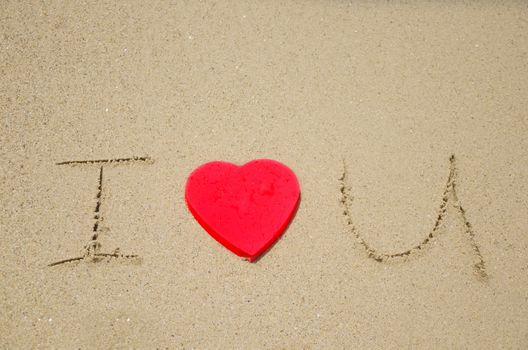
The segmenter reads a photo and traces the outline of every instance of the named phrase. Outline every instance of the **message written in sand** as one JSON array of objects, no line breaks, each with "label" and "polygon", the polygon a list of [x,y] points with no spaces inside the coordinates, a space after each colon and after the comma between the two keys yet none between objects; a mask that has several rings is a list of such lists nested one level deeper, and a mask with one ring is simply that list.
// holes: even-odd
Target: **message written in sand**
[{"label": "message written in sand", "polygon": [[124,158],[74,161],[68,161],[56,163],[58,165],[86,165],[97,166],[99,169],[99,178],[94,215],[95,222],[92,231],[91,238],[88,243],[84,246],[82,256],[65,259],[50,264],[47,266],[54,266],[66,263],[86,260],[94,262],[111,259],[123,259],[134,262],[140,261],[140,257],[135,254],[122,254],[118,248],[111,252],[101,252],[102,245],[99,241],[100,233],[102,232],[103,212],[102,213],[104,195],[103,197],[104,165],[126,165],[136,163],[152,163],[151,157],[133,157],[131,158]]},{"label": "message written in sand", "polygon": [[[432,229],[421,242],[402,252],[390,253],[381,252],[372,247],[361,235],[352,220],[351,207],[352,200],[351,189],[347,184],[347,165],[343,161],[343,174],[339,179],[340,183],[341,201],[343,208],[343,214],[346,224],[359,244],[366,252],[368,257],[380,263],[387,263],[394,259],[404,259],[418,255],[418,252],[424,251],[439,234],[439,230],[447,212],[447,205],[451,201],[464,222],[465,234],[470,244],[474,259],[473,268],[479,278],[484,281],[488,276],[484,260],[475,239],[475,234],[471,225],[467,219],[465,211],[460,203],[456,190],[456,166],[455,157],[453,154],[449,160],[449,175],[442,196],[438,214]],[[65,259],[50,264],[47,266],[55,266],[67,263],[85,261],[96,262],[122,259],[133,262],[141,261],[137,254],[122,254],[118,247],[112,252],[102,252],[99,240],[103,218],[103,193],[104,167],[112,165],[127,165],[137,163],[152,163],[152,159],[148,157],[133,157],[129,158],[71,161],[57,163],[57,165],[82,165],[97,166],[99,170],[99,180],[94,213],[95,222],[92,231],[91,238],[84,248],[81,256]]]},{"label": "message written in sand", "polygon": [[341,203],[343,207],[343,215],[347,225],[360,246],[364,248],[368,257],[379,262],[388,262],[394,259],[411,257],[427,248],[430,244],[438,235],[440,226],[446,215],[448,202],[452,201],[453,205],[464,221],[465,234],[470,244],[474,259],[473,268],[477,275],[481,279],[487,279],[488,275],[486,271],[486,266],[478,245],[475,239],[475,234],[471,224],[467,219],[465,211],[460,203],[456,190],[456,165],[455,156],[451,155],[450,159],[449,174],[442,196],[438,214],[432,229],[421,242],[404,251],[395,253],[390,253],[380,252],[367,243],[353,223],[351,211],[351,201],[352,203],[351,189],[347,184],[347,170],[346,163],[343,161],[343,173],[340,179]]}]

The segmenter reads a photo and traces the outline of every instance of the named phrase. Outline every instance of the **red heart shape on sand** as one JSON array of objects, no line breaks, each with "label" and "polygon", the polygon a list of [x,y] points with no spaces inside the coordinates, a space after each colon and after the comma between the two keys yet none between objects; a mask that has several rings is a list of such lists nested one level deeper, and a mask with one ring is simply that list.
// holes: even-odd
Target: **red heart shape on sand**
[{"label": "red heart shape on sand", "polygon": [[299,183],[293,171],[281,163],[273,160],[260,159],[249,162],[242,166],[238,166],[227,162],[215,161],[204,164],[193,171],[187,180],[185,196],[188,207],[195,218],[208,233],[219,242],[234,253],[249,260],[253,261],[264,252],[280,237],[293,217],[299,201],[300,193]]}]

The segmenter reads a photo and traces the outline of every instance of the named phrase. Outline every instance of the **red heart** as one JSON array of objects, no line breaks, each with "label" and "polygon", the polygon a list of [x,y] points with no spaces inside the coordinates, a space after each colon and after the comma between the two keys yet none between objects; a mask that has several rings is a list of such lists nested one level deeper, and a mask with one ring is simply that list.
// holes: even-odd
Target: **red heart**
[{"label": "red heart", "polygon": [[279,238],[286,228],[294,215],[299,200],[300,192],[299,183],[293,171],[283,164],[273,160],[262,159],[252,161],[241,166],[226,162],[215,161],[204,164],[193,171],[187,181],[185,193],[186,202],[192,214],[205,230],[219,242],[234,253],[253,261],[264,252]]}]

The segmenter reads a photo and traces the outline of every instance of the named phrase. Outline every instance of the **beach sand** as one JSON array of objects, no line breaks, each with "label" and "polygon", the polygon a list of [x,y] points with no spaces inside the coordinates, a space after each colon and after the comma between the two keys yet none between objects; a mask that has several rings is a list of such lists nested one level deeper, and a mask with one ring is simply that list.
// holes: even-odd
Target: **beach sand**
[{"label": "beach sand", "polygon": [[[0,10],[0,109],[1,127],[0,230],[0,348],[244,348],[257,349],[346,348],[528,348],[528,44],[528,9],[524,2],[412,3],[316,1],[251,2],[124,2],[4,1]],[[242,164],[256,158],[272,158],[287,164],[298,175],[302,196],[298,212],[282,238],[255,264],[240,259],[212,239],[189,214],[183,197],[187,174],[206,161],[221,160]],[[129,161],[56,165],[65,161],[146,157]],[[47,266],[73,257],[78,260]]]}]

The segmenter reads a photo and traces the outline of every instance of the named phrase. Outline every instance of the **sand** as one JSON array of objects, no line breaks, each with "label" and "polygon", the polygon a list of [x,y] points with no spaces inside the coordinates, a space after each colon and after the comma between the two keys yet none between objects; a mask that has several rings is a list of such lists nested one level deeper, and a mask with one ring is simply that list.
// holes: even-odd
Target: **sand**
[{"label": "sand", "polygon": [[[524,2],[355,2],[328,1],[134,2],[3,1],[0,11],[0,75],[1,159],[0,348],[246,348],[257,349],[346,348],[528,348],[528,137],[528,9]],[[187,174],[206,161],[223,160],[241,164],[256,158],[273,158],[290,166],[299,178],[302,194],[299,210],[284,236],[255,264],[240,259],[213,240],[188,213],[183,194]],[[56,165],[64,161],[119,158],[123,161]]]}]

